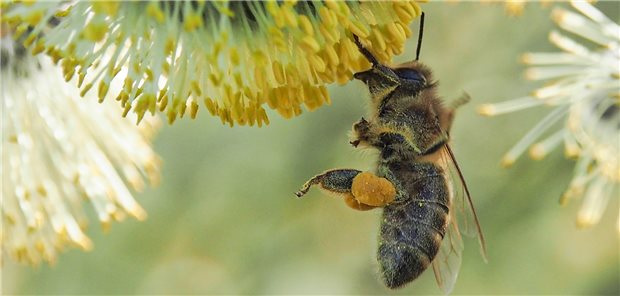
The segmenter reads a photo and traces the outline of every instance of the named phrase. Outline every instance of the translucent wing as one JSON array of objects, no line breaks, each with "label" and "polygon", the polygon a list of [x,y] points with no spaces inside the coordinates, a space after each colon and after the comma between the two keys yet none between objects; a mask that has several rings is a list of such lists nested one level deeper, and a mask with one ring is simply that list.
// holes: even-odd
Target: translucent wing
[{"label": "translucent wing", "polygon": [[437,255],[433,261],[432,265],[436,280],[438,285],[445,295],[450,294],[455,284],[460,269],[463,247],[463,241],[460,235],[457,223],[458,223],[454,218],[454,214],[451,214],[449,218],[449,222],[447,230]]},{"label": "translucent wing", "polygon": [[447,143],[442,149],[442,165],[446,175],[451,192],[451,215],[457,223],[457,230],[461,233],[471,237],[477,237],[479,244],[481,254],[485,262],[487,261],[486,254],[486,245],[483,234],[467,185],[452,151]]},{"label": "translucent wing", "polygon": [[449,294],[454,286],[460,268],[462,252],[464,247],[461,233],[471,236],[477,236],[480,246],[480,250],[483,258],[486,263],[486,247],[484,238],[482,232],[467,186],[453,154],[449,146],[445,145],[442,149],[441,154],[440,164],[444,170],[450,192],[451,205],[447,230],[439,251],[432,264],[436,279],[439,286],[445,294]]}]

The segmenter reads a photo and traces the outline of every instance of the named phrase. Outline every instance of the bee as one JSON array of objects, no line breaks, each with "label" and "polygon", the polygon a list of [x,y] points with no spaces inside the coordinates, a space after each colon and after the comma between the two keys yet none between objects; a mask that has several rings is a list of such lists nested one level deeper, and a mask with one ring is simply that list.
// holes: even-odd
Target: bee
[{"label": "bee", "polygon": [[346,204],[351,208],[362,211],[383,207],[377,255],[383,282],[389,288],[399,288],[414,280],[432,264],[438,285],[447,295],[454,286],[460,265],[463,246],[461,231],[478,236],[482,254],[485,259],[485,243],[469,192],[449,144],[449,133],[457,107],[468,101],[469,97],[465,96],[449,106],[445,105],[436,93],[437,84],[433,79],[430,68],[418,61],[423,31],[424,12],[421,18],[420,30],[415,60],[393,67],[381,64],[361,43],[357,36],[353,36],[358,49],[373,66],[368,70],[354,74],[354,78],[362,81],[368,87],[371,97],[371,113],[368,120],[362,118],[353,125],[350,144],[355,147],[368,147],[380,151],[376,172],[364,172],[354,169],[332,169],[315,176],[306,182],[296,194],[299,198],[306,194],[312,186],[317,186],[328,192],[342,196]]}]

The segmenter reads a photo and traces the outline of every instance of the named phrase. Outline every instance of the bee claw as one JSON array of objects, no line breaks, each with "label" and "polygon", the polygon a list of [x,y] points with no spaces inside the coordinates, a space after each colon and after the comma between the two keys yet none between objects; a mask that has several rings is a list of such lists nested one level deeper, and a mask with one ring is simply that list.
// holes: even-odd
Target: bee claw
[{"label": "bee claw", "polygon": [[357,148],[360,142],[360,140],[354,140],[356,141],[352,141],[348,142],[354,147]]}]

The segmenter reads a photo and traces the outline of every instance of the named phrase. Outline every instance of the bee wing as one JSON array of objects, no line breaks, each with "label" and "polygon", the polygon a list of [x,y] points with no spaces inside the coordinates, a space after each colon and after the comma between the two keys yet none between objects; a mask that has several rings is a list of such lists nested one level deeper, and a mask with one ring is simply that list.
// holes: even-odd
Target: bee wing
[{"label": "bee wing", "polygon": [[451,204],[451,220],[455,225],[458,232],[470,237],[477,237],[480,247],[481,254],[485,262],[487,261],[486,254],[486,245],[482,230],[466,183],[456,160],[450,146],[446,144],[442,149],[441,158],[442,165],[445,172],[450,192]]},{"label": "bee wing", "polygon": [[434,274],[438,285],[445,295],[450,294],[456,281],[461,264],[462,252],[464,248],[463,241],[458,228],[457,222],[454,218],[453,211],[449,218],[449,223],[438,253],[432,263]]},{"label": "bee wing", "polygon": [[480,251],[486,263],[486,247],[485,242],[471,198],[467,187],[459,167],[449,146],[445,145],[442,149],[441,154],[441,164],[445,172],[450,193],[451,205],[447,229],[442,242],[438,253],[432,263],[434,273],[439,287],[445,294],[449,294],[452,290],[456,281],[460,267],[464,245],[461,233],[471,236],[477,236],[480,244]]}]

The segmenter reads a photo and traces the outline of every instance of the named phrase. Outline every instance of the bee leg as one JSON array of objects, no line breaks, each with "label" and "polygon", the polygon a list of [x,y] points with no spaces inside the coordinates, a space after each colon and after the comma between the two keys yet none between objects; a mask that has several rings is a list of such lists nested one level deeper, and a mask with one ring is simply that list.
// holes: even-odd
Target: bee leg
[{"label": "bee leg", "polygon": [[380,141],[379,140],[380,133],[375,126],[362,117],[359,121],[354,124],[352,128],[352,139],[349,143],[356,148],[361,144],[373,146],[377,146]]},{"label": "bee leg", "polygon": [[384,178],[379,177],[369,172],[363,172],[353,169],[336,169],[327,171],[308,180],[296,194],[299,197],[305,195],[313,185],[317,185],[322,189],[330,193],[344,196],[345,203],[350,207],[357,210],[368,210],[377,207],[383,206],[394,200],[396,193],[395,188],[391,182]]},{"label": "bee leg", "polygon": [[461,106],[469,102],[471,98],[468,93],[463,93],[463,95],[455,100],[451,102],[448,108],[444,113],[440,115],[440,120],[442,128],[446,131],[449,132],[454,119],[454,115],[457,109]]},{"label": "bee leg", "polygon": [[450,108],[450,109],[455,110],[459,108],[461,106],[471,101],[471,97],[468,93],[464,92],[463,95],[452,102],[451,101]]},{"label": "bee leg", "polygon": [[350,193],[353,180],[361,171],[353,169],[332,169],[334,170],[329,170],[313,177],[304,184],[300,190],[296,192],[296,196],[300,197],[306,194],[312,186],[317,185],[322,189],[335,194],[341,194]]}]

